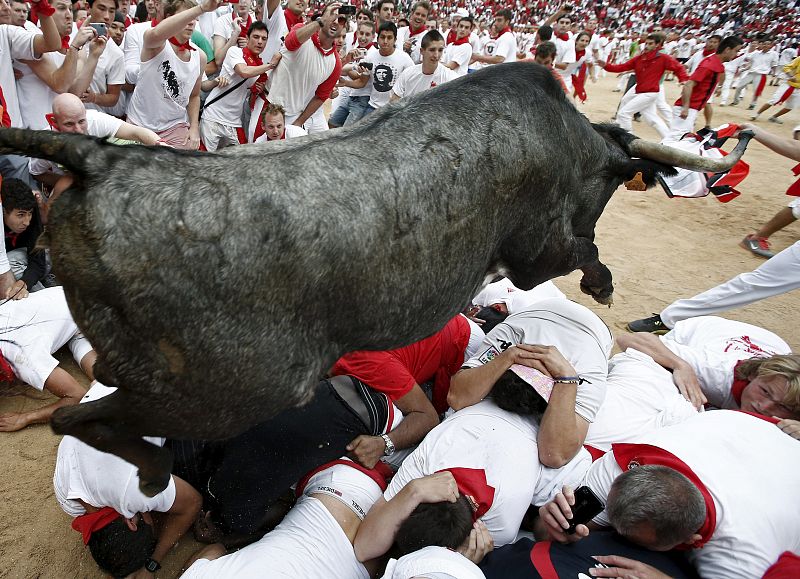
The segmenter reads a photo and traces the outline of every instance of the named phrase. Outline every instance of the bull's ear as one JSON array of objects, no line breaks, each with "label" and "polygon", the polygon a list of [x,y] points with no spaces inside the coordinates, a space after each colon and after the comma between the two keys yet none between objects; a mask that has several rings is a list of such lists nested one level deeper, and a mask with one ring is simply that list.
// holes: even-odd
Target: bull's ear
[{"label": "bull's ear", "polygon": [[633,181],[640,181],[648,188],[653,186],[658,183],[658,176],[667,177],[676,175],[677,171],[674,167],[656,162],[643,159],[630,159],[619,168],[619,174],[624,182]]},{"label": "bull's ear", "polygon": [[619,146],[626,155],[630,156],[628,145],[638,137],[616,125],[607,123],[592,123],[592,127],[602,136],[608,141]]}]

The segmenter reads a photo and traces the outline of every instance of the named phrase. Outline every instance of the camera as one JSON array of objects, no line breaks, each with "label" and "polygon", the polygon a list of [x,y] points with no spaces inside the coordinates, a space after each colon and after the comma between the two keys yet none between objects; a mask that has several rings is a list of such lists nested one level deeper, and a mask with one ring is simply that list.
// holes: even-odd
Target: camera
[{"label": "camera", "polygon": [[355,15],[357,11],[357,9],[355,5],[342,5],[338,10],[338,14],[345,15]]}]

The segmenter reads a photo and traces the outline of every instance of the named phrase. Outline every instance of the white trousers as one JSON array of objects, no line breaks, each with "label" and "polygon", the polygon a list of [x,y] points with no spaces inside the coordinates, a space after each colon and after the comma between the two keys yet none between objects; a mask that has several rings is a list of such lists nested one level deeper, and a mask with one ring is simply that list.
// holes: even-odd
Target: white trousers
[{"label": "white trousers", "polygon": [[665,308],[660,315],[665,326],[673,328],[678,321],[693,317],[709,315],[743,306],[760,300],[800,288],[800,240],[765,262],[752,272],[745,272],[726,282],[691,298],[678,300]]},{"label": "white trousers", "polygon": [[682,107],[676,106],[672,108],[672,114],[670,128],[670,133],[667,139],[676,141],[681,139],[684,134],[694,132],[694,125],[699,112],[698,110],[692,109],[690,108],[686,119],[681,118]]},{"label": "white trousers", "polygon": [[667,125],[658,114],[656,110],[660,103],[658,102],[660,98],[658,91],[651,93],[637,93],[629,98],[624,98],[617,113],[617,121],[620,127],[628,131],[632,131],[632,119],[635,113],[641,113],[644,121],[657,130],[663,140],[669,132]]},{"label": "white trousers", "polygon": [[734,73],[728,72],[726,69],[725,76],[725,80],[722,86],[721,90],[721,94],[720,105],[727,105],[729,101],[730,94],[734,81],[735,77]]},{"label": "white trousers", "polygon": [[762,74],[752,72],[748,72],[740,79],[734,97],[734,102],[742,98],[741,94],[748,86],[753,85],[753,97],[751,102],[755,103],[757,100],[756,92],[763,76]]}]

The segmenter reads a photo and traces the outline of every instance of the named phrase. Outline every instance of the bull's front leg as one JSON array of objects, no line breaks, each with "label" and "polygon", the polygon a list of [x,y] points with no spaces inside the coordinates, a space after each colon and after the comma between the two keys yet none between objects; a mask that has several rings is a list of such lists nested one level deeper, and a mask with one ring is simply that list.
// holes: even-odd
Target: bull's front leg
[{"label": "bull's front leg", "polygon": [[52,416],[51,425],[56,434],[70,435],[101,451],[113,454],[138,467],[139,487],[142,493],[151,498],[166,488],[171,477],[172,457],[170,451],[143,440],[141,427],[147,427],[147,417],[135,411],[140,405],[130,399],[127,393],[119,390],[99,400],[60,409]]},{"label": "bull's front leg", "polygon": [[591,296],[599,303],[610,307],[613,303],[613,290],[612,275],[610,271],[599,259],[595,258],[594,261],[582,267],[583,276],[580,282],[580,288],[582,292]]}]

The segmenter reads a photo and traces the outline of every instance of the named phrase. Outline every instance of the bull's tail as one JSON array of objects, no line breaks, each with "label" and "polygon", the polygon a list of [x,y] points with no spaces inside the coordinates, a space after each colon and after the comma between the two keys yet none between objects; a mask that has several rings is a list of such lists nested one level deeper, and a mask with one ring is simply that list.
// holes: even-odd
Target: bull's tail
[{"label": "bull's tail", "polygon": [[54,131],[43,131],[23,129],[9,128],[0,130],[0,154],[20,154],[36,158],[42,158],[61,164],[74,174],[81,176],[87,176],[91,166],[106,165],[107,150],[110,146],[100,139],[83,135],[62,133]]}]

